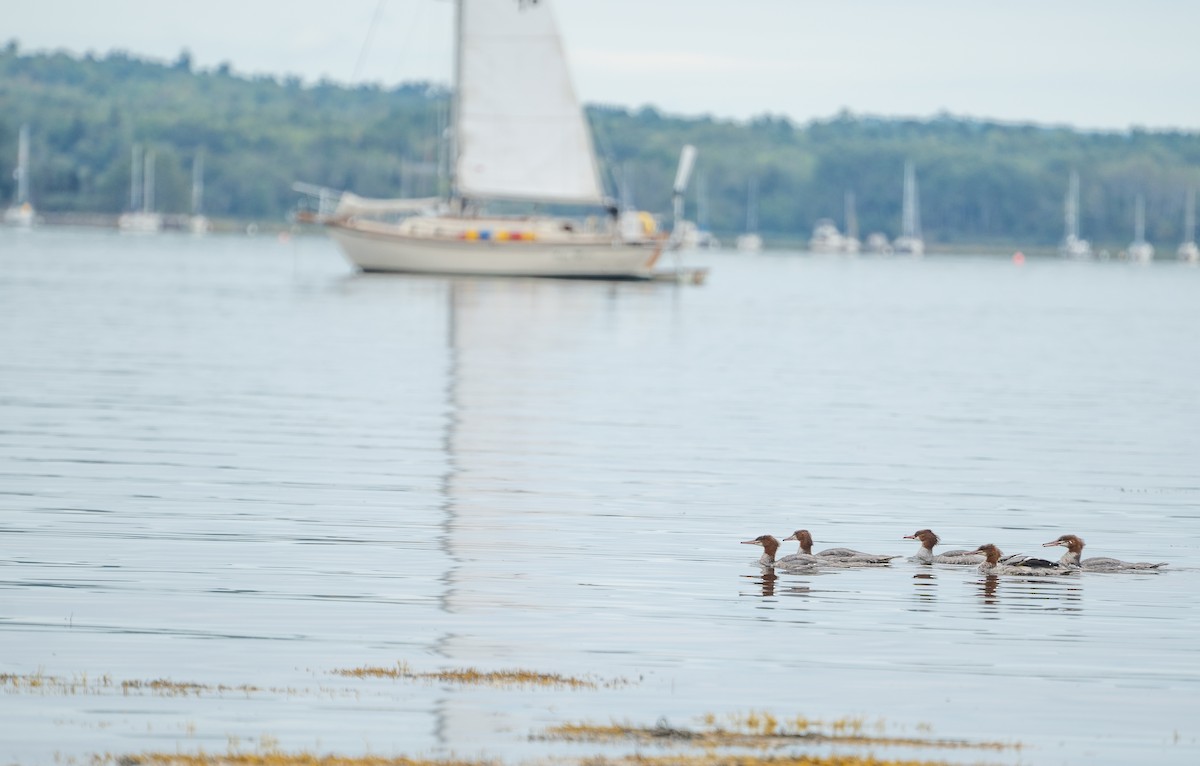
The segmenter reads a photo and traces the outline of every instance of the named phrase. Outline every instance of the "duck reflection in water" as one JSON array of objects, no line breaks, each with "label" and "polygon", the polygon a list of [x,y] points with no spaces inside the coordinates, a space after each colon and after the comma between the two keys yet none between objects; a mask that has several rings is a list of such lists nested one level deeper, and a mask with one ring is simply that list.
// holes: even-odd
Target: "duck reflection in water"
[{"label": "duck reflection in water", "polygon": [[762,574],[745,576],[754,581],[761,586],[761,595],[764,597],[774,596],[776,584],[780,577],[771,569],[766,569]]},{"label": "duck reflection in water", "polygon": [[993,606],[998,605],[999,601],[997,594],[1000,577],[993,574],[989,574],[983,576],[979,583],[982,600],[985,605]]},{"label": "duck reflection in water", "polygon": [[769,569],[758,575],[743,575],[741,576],[752,581],[761,587],[761,596],[768,597],[779,595],[791,595],[808,596],[811,592],[811,588],[807,584],[785,585],[780,584],[780,576],[774,571]]},{"label": "duck reflection in water", "polygon": [[[916,599],[920,602],[927,603],[933,602],[937,600],[937,576],[932,572],[924,572],[913,575]],[[919,611],[926,611],[924,608]]]},{"label": "duck reflection in water", "polygon": [[977,582],[982,603],[988,607],[994,608],[1003,601],[1008,608],[1023,611],[1047,611],[1082,612],[1083,589],[1077,581],[1051,580],[1039,577],[1022,578],[985,574]]}]

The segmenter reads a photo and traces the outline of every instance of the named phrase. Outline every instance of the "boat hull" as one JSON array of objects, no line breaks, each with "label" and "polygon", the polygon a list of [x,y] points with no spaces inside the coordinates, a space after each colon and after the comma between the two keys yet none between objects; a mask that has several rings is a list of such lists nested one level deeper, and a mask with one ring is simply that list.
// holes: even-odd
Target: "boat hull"
[{"label": "boat hull", "polygon": [[620,279],[652,279],[654,266],[661,252],[662,242],[653,240],[642,243],[624,243],[582,234],[578,239],[548,242],[443,238],[408,235],[381,227],[364,228],[351,223],[328,223],[329,232],[348,260],[363,271],[461,275],[557,277]]}]

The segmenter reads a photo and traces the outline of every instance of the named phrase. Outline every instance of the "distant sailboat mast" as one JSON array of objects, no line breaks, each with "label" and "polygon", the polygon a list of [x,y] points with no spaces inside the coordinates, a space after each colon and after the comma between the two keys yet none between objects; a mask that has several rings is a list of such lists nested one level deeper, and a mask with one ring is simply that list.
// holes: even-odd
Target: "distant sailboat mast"
[{"label": "distant sailboat mast", "polygon": [[1138,194],[1135,200],[1135,237],[1128,250],[1128,255],[1131,260],[1144,262],[1152,260],[1154,256],[1154,247],[1145,240],[1145,207],[1143,195]]},{"label": "distant sailboat mast", "polygon": [[134,212],[141,210],[143,203],[142,198],[143,180],[142,161],[143,159],[142,148],[140,144],[134,144],[132,148],[131,173],[130,210]]},{"label": "distant sailboat mast", "polygon": [[854,192],[849,190],[844,193],[844,200],[846,236],[852,239],[857,240],[859,236],[856,212],[855,196]]},{"label": "distant sailboat mast", "polygon": [[746,233],[751,234],[756,234],[758,227],[757,204],[757,179],[751,178],[748,183],[747,206]]},{"label": "distant sailboat mast", "polygon": [[1066,237],[1068,241],[1078,239],[1079,234],[1078,221],[1079,177],[1076,171],[1072,170],[1069,179],[1069,185],[1065,208],[1065,221]]},{"label": "distant sailboat mast", "polygon": [[29,180],[30,176],[29,169],[29,128],[27,124],[23,124],[19,129],[18,140],[17,165],[13,175],[16,182],[13,204],[4,210],[1,219],[4,224],[24,228],[31,227],[35,222],[35,214],[30,199]]},{"label": "distant sailboat mast", "polygon": [[1195,242],[1195,188],[1189,188],[1186,194],[1185,209],[1184,232],[1184,242]]},{"label": "distant sailboat mast", "polygon": [[193,160],[192,177],[192,195],[191,210],[193,216],[198,216],[202,214],[203,206],[203,178],[204,156],[202,151],[198,151]]},{"label": "distant sailboat mast", "polygon": [[914,167],[912,161],[907,161],[905,165],[902,222],[902,232],[903,236],[915,239],[921,238],[919,215],[919,204]]},{"label": "distant sailboat mast", "polygon": [[155,183],[155,153],[152,151],[146,153],[145,159],[144,172],[143,212],[150,213],[154,211]]},{"label": "distant sailboat mast", "polygon": [[1144,199],[1141,195],[1137,195],[1135,202],[1135,242],[1145,242],[1145,212]]},{"label": "distant sailboat mast", "polygon": [[18,143],[18,163],[15,175],[17,184],[15,205],[20,206],[29,203],[29,127],[26,123],[20,127]]},{"label": "distant sailboat mast", "polygon": [[1178,259],[1193,263],[1200,261],[1200,248],[1195,241],[1195,187],[1189,187],[1186,193],[1184,216],[1184,239],[1177,251]]},{"label": "distant sailboat mast", "polygon": [[904,174],[902,211],[902,232],[900,237],[896,239],[893,245],[895,252],[920,256],[924,255],[924,244],[920,227],[919,201],[914,164],[910,161],[905,161]]}]

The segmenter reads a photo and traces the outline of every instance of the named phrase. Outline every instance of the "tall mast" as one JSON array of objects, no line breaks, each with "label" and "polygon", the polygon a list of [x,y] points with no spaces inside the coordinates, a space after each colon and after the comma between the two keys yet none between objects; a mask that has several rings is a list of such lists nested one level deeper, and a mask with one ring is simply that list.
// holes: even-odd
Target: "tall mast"
[{"label": "tall mast", "polygon": [[1079,181],[1077,172],[1072,169],[1069,179],[1069,185],[1065,208],[1065,225],[1067,238],[1078,238],[1078,207]]},{"label": "tall mast", "polygon": [[856,212],[855,195],[853,191],[847,190],[844,194],[844,210],[845,224],[847,236],[854,239],[858,239],[858,226]]},{"label": "tall mast", "polygon": [[142,152],[141,145],[135,143],[132,148],[131,171],[130,211],[136,212],[142,208]]},{"label": "tall mast", "polygon": [[154,174],[155,166],[155,153],[152,151],[148,151],[145,158],[144,177],[143,211],[148,213],[153,212],[154,206],[155,184],[155,178]]},{"label": "tall mast", "polygon": [[454,47],[448,154],[450,199],[455,200],[459,198],[457,161],[458,153],[458,130],[460,106],[461,76],[463,65],[463,26],[464,0],[454,0]]},{"label": "tall mast", "polygon": [[757,233],[758,224],[757,205],[757,183],[756,178],[752,177],[749,181],[748,190],[747,213],[747,220],[746,229],[747,233]]},{"label": "tall mast", "polygon": [[902,216],[902,232],[905,237],[920,238],[919,229],[917,191],[916,187],[915,170],[911,161],[906,161],[905,165]]},{"label": "tall mast", "polygon": [[192,215],[200,215],[203,207],[203,174],[204,156],[202,150],[198,150],[193,160],[192,187]]},{"label": "tall mast", "polygon": [[1144,200],[1143,196],[1139,194],[1136,198],[1135,203],[1135,242],[1139,243],[1144,241]]},{"label": "tall mast", "polygon": [[16,174],[17,186],[17,192],[16,205],[23,205],[29,201],[29,128],[27,123],[20,127],[18,143],[18,162]]},{"label": "tall mast", "polygon": [[1194,242],[1195,238],[1195,187],[1190,187],[1187,191],[1185,205],[1184,232],[1184,242]]}]

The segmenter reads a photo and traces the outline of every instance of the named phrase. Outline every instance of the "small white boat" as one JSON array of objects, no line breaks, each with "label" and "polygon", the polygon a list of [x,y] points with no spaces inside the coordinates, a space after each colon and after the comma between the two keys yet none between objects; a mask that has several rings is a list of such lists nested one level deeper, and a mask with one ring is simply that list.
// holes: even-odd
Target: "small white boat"
[{"label": "small white boat", "polygon": [[163,220],[162,215],[154,211],[155,181],[155,155],[153,151],[143,153],[141,145],[135,144],[132,149],[130,210],[119,217],[117,224],[119,230],[132,233],[157,233],[163,229]]},{"label": "small white boat", "polygon": [[809,241],[809,251],[815,253],[842,253],[844,249],[844,237],[838,230],[832,219],[824,218],[818,220],[814,226],[813,233]]},{"label": "small white boat", "polygon": [[1077,172],[1072,170],[1069,179],[1069,184],[1065,204],[1065,236],[1059,247],[1059,252],[1062,257],[1077,260],[1086,260],[1094,257],[1089,241],[1079,238],[1079,181]]},{"label": "small white boat", "polygon": [[891,244],[886,235],[881,232],[873,232],[867,236],[865,245],[867,252],[882,255],[891,255],[893,251]]},{"label": "small white boat", "polygon": [[[450,130],[450,193],[446,199],[369,200],[343,192],[331,213],[308,217],[324,224],[349,261],[364,271],[521,276],[651,279],[664,248],[675,245],[649,215],[632,210],[618,215],[618,207],[603,191],[591,134],[570,79],[565,54],[549,0],[518,2],[511,0],[456,0],[456,60]],[[536,213],[520,216],[489,213],[488,204],[497,201],[592,208],[606,213],[581,220]],[[682,155],[674,192],[679,199],[686,185],[695,151],[687,147]],[[311,193],[312,188],[298,183],[296,189]]]},{"label": "small white boat", "polygon": [[815,222],[812,235],[808,242],[809,252],[824,254],[858,254],[863,246],[858,237],[858,230],[854,192],[846,191],[844,195],[844,213],[847,233],[842,233],[831,218],[820,218]]},{"label": "small white boat", "polygon": [[4,211],[3,222],[7,225],[20,228],[29,228],[33,226],[36,220],[35,210],[30,200],[29,183],[29,128],[26,124],[21,126],[18,136],[18,156],[17,165],[14,171],[14,177],[16,181],[16,189],[13,204]]}]

